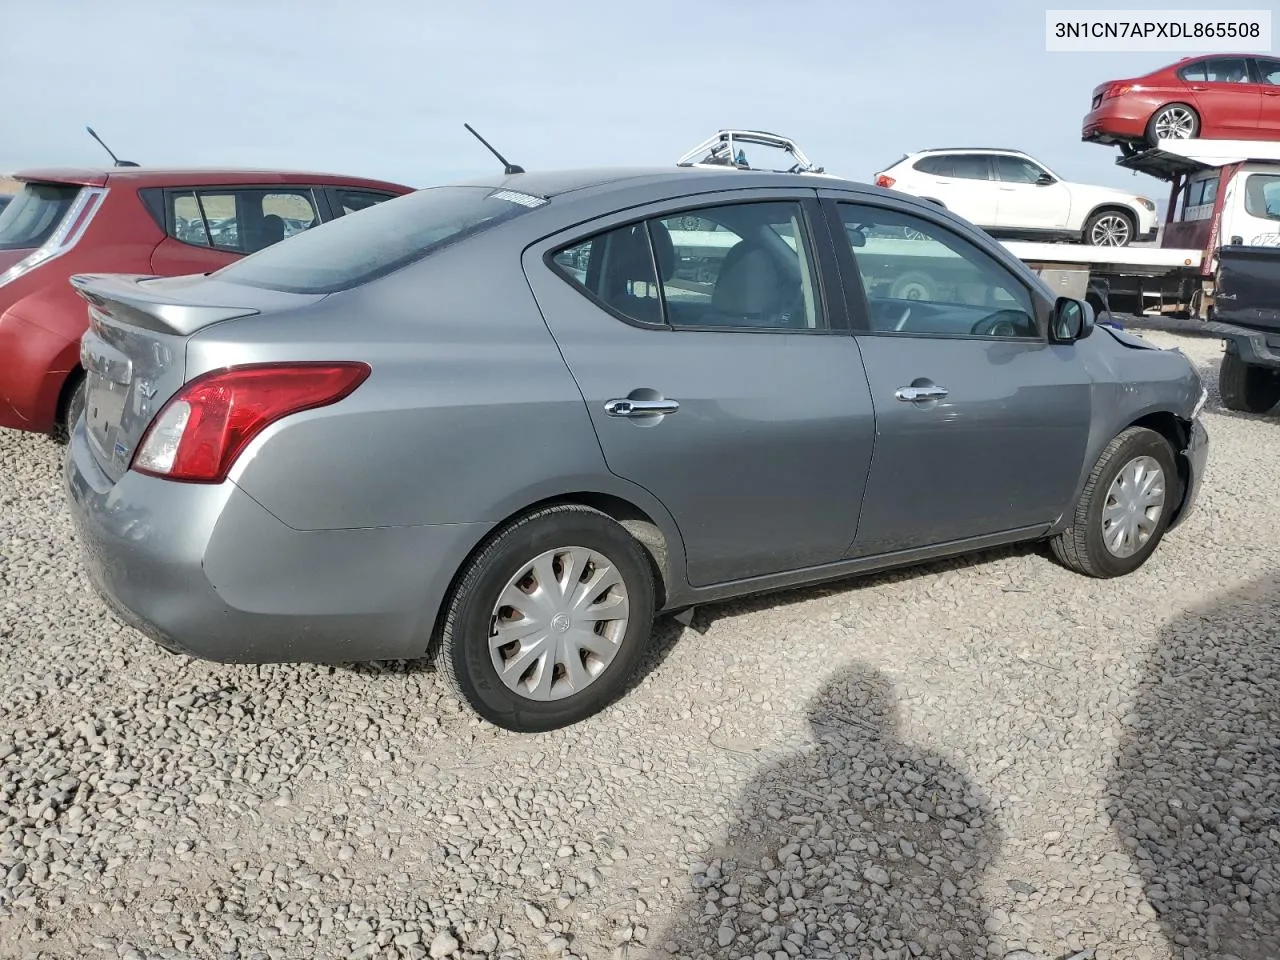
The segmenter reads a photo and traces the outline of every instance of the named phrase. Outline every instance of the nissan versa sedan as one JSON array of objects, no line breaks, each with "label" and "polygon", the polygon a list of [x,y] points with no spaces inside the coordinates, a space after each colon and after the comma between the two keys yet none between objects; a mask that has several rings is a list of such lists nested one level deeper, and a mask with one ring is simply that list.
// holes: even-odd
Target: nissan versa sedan
[{"label": "nissan versa sedan", "polygon": [[[207,276],[76,276],[91,319],[80,353],[88,375],[87,404],[68,445],[65,479],[78,536],[93,582],[121,616],[170,650],[223,662],[342,662],[432,656],[455,691],[486,720],[515,731],[542,731],[584,720],[621,693],[649,641],[655,615],[741,594],[824,581],[1010,543],[1047,540],[1059,561],[1085,575],[1110,578],[1137,570],[1193,505],[1207,455],[1202,383],[1185,356],[1095,323],[1086,303],[1059,297],[995,241],[947,211],[892,191],[837,180],[741,170],[666,169],[523,173],[419,191],[297,235]],[[928,293],[900,294],[907,273],[929,277]]]}]

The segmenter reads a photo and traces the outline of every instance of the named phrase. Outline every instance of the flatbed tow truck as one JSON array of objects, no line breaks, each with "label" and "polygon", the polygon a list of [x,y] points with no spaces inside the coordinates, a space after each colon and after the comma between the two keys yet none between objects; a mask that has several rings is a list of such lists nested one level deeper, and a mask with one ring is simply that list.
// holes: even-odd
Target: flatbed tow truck
[{"label": "flatbed tow truck", "polygon": [[[1170,183],[1169,202],[1157,245],[1098,246],[1075,243],[1000,242],[1062,295],[1088,299],[1099,315],[1158,313],[1201,320],[1204,332],[1224,340],[1224,356],[1219,375],[1220,394],[1227,409],[1262,413],[1280,403],[1280,143],[1263,140],[1161,140],[1156,147],[1116,159],[1117,165]],[[772,169],[820,178],[833,176],[811,162],[790,138],[760,131],[722,130],[681,157],[677,165]],[[868,238],[867,247],[884,256],[920,257],[921,270],[914,275],[918,296],[930,296],[929,279],[945,268],[945,260],[936,256],[934,241],[908,236]],[[742,145],[778,148],[794,162],[773,168],[749,166]],[[685,245],[720,247],[729,239],[710,233],[681,237]]]}]

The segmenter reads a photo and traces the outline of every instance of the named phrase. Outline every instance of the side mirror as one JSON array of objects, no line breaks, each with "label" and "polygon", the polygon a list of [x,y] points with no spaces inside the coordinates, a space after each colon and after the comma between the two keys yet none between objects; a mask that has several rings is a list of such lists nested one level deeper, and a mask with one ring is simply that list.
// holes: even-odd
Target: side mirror
[{"label": "side mirror", "polygon": [[1053,176],[1047,173],[1043,173],[1036,179],[1035,184],[1039,186],[1044,186],[1051,185],[1057,182]]},{"label": "side mirror", "polygon": [[1093,331],[1095,324],[1095,318],[1092,306],[1086,301],[1060,296],[1055,303],[1051,323],[1051,338],[1054,343],[1071,343],[1087,338]]}]

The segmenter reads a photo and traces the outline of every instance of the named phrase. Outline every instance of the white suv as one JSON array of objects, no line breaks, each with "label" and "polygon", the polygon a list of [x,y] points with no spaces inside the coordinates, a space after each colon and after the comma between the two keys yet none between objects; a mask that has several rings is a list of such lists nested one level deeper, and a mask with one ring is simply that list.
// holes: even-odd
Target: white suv
[{"label": "white suv", "polygon": [[927,149],[906,156],[874,178],[877,186],[894,189],[937,203],[995,236],[1020,239],[1081,241],[1092,245],[1119,246],[1155,239],[1158,229],[1155,203],[1148,198],[1110,188],[1064,181],[1036,160],[1021,151],[986,148]]}]

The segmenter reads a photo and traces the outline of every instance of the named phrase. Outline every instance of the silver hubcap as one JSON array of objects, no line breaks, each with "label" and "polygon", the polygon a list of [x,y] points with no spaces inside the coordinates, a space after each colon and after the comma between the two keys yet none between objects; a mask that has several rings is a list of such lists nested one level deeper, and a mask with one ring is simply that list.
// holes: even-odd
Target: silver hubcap
[{"label": "silver hubcap", "polygon": [[1091,240],[1094,245],[1121,246],[1128,242],[1130,234],[1130,228],[1126,219],[1118,215],[1105,215],[1096,221],[1091,231]]},{"label": "silver hubcap", "polygon": [[1183,108],[1173,108],[1163,112],[1158,116],[1154,125],[1157,138],[1162,139],[1186,139],[1191,137],[1194,131],[1194,119],[1191,113]]},{"label": "silver hubcap", "polygon": [[1161,465],[1151,457],[1141,456],[1127,463],[1110,486],[1102,516],[1102,532],[1104,544],[1110,553],[1119,558],[1127,558],[1135,554],[1148,543],[1158,527],[1165,501],[1165,478]]},{"label": "silver hubcap", "polygon": [[625,635],[629,616],[628,594],[622,576],[612,562],[601,553],[582,547],[563,547],[543,553],[525,566],[506,584],[491,617],[489,642],[492,662],[504,685],[524,698],[551,702],[580,692],[604,672],[614,658]]}]

